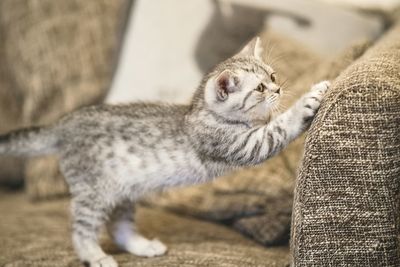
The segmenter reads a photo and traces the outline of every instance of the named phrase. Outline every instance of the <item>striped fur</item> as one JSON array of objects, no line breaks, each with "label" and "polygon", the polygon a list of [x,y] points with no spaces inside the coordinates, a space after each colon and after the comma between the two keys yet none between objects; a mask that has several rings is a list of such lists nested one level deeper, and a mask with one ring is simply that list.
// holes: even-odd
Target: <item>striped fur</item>
[{"label": "striped fur", "polygon": [[286,112],[271,120],[271,113],[280,98],[281,88],[274,82],[273,69],[258,59],[259,45],[257,41],[236,56],[218,65],[213,72],[206,76],[196,92],[190,105],[178,105],[138,103],[120,106],[103,105],[86,108],[69,115],[51,127],[19,131],[0,137],[0,153],[17,155],[58,154],[60,161],[60,169],[69,185],[72,198],[73,230],[73,242],[80,259],[91,266],[114,267],[118,264],[101,249],[97,241],[97,234],[102,225],[107,222],[108,231],[121,248],[136,255],[150,257],[164,254],[167,249],[159,240],[149,240],[140,235],[134,227],[132,203],[147,193],[173,186],[199,183],[207,181],[239,167],[258,164],[279,152],[308,127],[330,83],[324,82],[317,85]]}]

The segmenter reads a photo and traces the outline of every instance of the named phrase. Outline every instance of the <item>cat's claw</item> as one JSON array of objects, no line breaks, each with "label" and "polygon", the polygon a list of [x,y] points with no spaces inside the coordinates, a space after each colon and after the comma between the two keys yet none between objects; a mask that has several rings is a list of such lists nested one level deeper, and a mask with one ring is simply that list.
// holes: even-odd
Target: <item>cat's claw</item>
[{"label": "cat's claw", "polygon": [[303,111],[303,117],[305,121],[311,121],[311,120],[315,115],[320,106],[322,100],[326,92],[329,88],[330,86],[330,82],[328,81],[323,81],[314,85],[308,93],[304,96],[302,101]]},{"label": "cat's claw", "polygon": [[326,93],[326,92],[330,87],[331,83],[329,81],[325,80],[326,81],[322,81],[318,83],[313,86],[312,85],[311,91],[315,91],[321,93],[322,95]]},{"label": "cat's claw", "polygon": [[93,262],[90,262],[89,265],[91,267],[118,267],[118,265],[116,261],[111,256],[107,256],[105,257],[100,259]]}]

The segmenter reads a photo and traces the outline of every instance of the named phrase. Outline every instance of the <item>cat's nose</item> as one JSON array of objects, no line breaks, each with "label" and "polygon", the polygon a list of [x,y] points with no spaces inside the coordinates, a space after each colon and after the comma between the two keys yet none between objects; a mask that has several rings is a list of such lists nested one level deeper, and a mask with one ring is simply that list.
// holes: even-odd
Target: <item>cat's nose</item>
[{"label": "cat's nose", "polygon": [[269,83],[267,87],[270,92],[280,94],[281,90],[281,87],[274,83]]}]

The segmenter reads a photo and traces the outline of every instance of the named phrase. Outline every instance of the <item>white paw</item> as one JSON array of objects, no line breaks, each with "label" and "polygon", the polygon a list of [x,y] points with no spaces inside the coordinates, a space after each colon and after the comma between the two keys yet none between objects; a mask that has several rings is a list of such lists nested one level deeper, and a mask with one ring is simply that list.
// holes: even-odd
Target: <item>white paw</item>
[{"label": "white paw", "polygon": [[163,243],[156,239],[150,240],[144,238],[140,238],[142,239],[132,240],[130,243],[126,248],[127,251],[135,255],[145,257],[153,257],[163,255],[167,252],[167,248]]},{"label": "white paw", "polygon": [[318,109],[323,98],[326,92],[329,88],[330,86],[330,82],[328,81],[323,81],[317,84],[316,84],[311,88],[310,92],[305,95],[304,100],[304,105],[308,108],[314,110]]},{"label": "white paw", "polygon": [[118,267],[118,265],[116,261],[111,256],[107,256],[105,257],[100,259],[93,262],[90,262],[89,266],[92,267]]},{"label": "white paw", "polygon": [[322,81],[321,83],[315,84],[307,94],[303,96],[300,109],[302,110],[301,114],[305,122],[309,123],[311,120],[315,115],[320,106],[322,100],[326,92],[329,88],[330,86],[330,82],[328,81]]},{"label": "white paw", "polygon": [[325,93],[329,88],[331,84],[329,81],[323,81],[321,82],[320,82],[312,86],[311,91],[314,91],[322,95],[325,94]]}]

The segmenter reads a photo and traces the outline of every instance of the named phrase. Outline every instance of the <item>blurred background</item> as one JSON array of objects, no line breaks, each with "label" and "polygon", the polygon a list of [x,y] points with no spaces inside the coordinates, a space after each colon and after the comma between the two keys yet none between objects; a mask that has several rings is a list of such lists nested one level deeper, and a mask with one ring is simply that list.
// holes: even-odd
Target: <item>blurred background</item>
[{"label": "blurred background", "polygon": [[169,0],[165,1],[136,1],[131,12],[119,66],[110,93],[107,98],[107,102],[122,102],[136,99],[177,101],[182,102],[187,101],[203,75],[219,62],[231,56],[252,37],[267,29],[281,33],[297,40],[324,56],[335,56],[355,41],[377,38],[384,28],[384,22],[381,17],[366,13],[359,13],[361,9],[375,8],[388,9],[398,1],[358,1],[278,0]]}]

